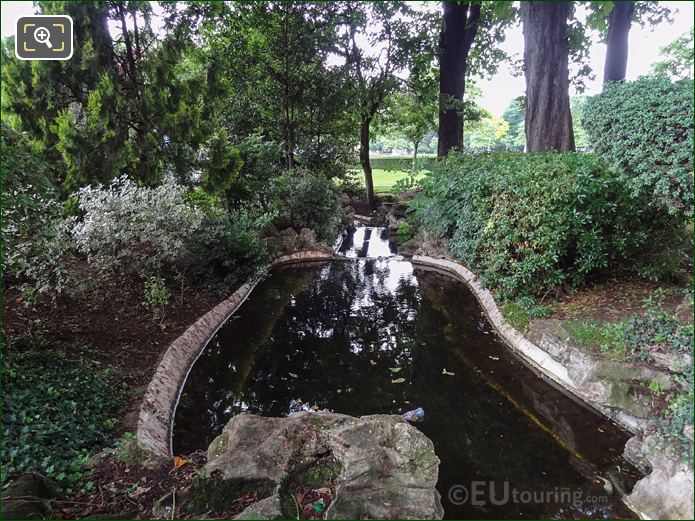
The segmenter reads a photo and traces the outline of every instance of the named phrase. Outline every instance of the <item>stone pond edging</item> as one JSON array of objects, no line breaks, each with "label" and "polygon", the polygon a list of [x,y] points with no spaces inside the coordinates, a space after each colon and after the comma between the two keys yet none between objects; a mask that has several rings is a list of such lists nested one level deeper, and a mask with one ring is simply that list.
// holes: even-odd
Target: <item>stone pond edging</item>
[{"label": "stone pond edging", "polygon": [[[183,334],[173,341],[163,356],[144,394],[138,418],[136,439],[139,446],[155,457],[172,458],[171,435],[174,414],[182,388],[194,363],[200,355],[210,339],[247,298],[255,287],[259,279],[254,279],[244,283],[231,295],[202,316],[186,329]],[[323,250],[307,250],[277,257],[267,265],[267,269],[299,262],[329,260],[333,258],[333,254]]]}]

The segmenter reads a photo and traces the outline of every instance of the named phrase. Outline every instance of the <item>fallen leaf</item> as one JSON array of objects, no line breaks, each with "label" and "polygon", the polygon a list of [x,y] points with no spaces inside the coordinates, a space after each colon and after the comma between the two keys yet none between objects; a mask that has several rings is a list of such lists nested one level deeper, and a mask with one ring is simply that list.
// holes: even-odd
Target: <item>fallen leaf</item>
[{"label": "fallen leaf", "polygon": [[397,378],[399,379],[392,380],[391,383],[403,383],[405,380],[405,378]]},{"label": "fallen leaf", "polygon": [[295,378],[299,377],[298,376],[297,374],[293,373],[288,373],[290,377]]},{"label": "fallen leaf", "polygon": [[397,372],[401,371],[402,368],[400,367],[396,367],[394,368],[389,368],[389,370],[393,373],[397,373]]},{"label": "fallen leaf", "polygon": [[489,358],[495,361],[499,360],[499,357],[494,356],[490,355],[489,354]]},{"label": "fallen leaf", "polygon": [[338,394],[342,393],[342,390],[341,389],[337,389],[336,391]]},{"label": "fallen leaf", "polygon": [[442,371],[443,376],[444,375],[453,376],[456,374],[454,372],[450,372],[448,371],[444,368]]},{"label": "fallen leaf", "polygon": [[370,363],[372,366],[376,366],[377,364],[377,362],[373,360],[370,359]]},{"label": "fallen leaf", "polygon": [[179,456],[175,456],[174,459],[174,468],[177,469],[189,462],[183,458]]}]

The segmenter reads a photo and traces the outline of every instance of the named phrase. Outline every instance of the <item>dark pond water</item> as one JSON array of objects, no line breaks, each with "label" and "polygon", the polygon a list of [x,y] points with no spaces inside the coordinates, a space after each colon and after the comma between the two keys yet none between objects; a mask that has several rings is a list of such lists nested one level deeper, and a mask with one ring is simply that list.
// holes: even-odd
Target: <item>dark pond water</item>
[{"label": "dark pond water", "polygon": [[[430,438],[441,461],[439,487],[447,518],[607,518],[634,517],[614,495],[607,495],[598,477],[609,472],[630,467],[619,457],[628,434],[593,411],[579,404],[525,366],[498,340],[468,287],[441,273],[419,268],[399,258],[359,258],[394,254],[378,229],[360,228],[341,248],[350,259],[276,270],[255,289],[247,301],[211,341],[191,371],[176,412],[173,442],[175,455],[206,447],[232,416],[242,411],[269,416],[283,416],[298,410],[316,407],[356,416],[378,413],[398,414],[422,406],[427,416],[417,427]],[[448,492],[458,485],[466,487],[469,499],[459,505],[451,501]],[[471,504],[472,489],[480,489],[484,504]],[[506,490],[510,500],[494,505],[491,500],[503,499]],[[454,500],[464,499],[461,492],[454,492]],[[388,368],[402,368],[395,374]]]}]

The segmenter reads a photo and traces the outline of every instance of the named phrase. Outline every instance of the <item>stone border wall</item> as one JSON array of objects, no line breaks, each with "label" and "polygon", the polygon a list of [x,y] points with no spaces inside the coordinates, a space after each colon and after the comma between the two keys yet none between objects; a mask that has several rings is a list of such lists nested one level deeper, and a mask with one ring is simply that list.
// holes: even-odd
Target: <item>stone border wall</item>
[{"label": "stone border wall", "polygon": [[[184,384],[193,365],[211,338],[246,299],[255,287],[259,280],[252,280],[246,282],[231,295],[197,320],[180,336],[170,345],[160,362],[144,394],[137,425],[137,444],[156,457],[172,458],[171,438],[174,414]],[[327,251],[307,250],[275,258],[267,267],[268,270],[284,265],[307,261],[331,260],[334,256]]]},{"label": "stone border wall", "polygon": [[459,263],[450,260],[440,259],[419,255],[414,255],[411,262],[416,265],[430,266],[444,271],[465,283],[471,290],[486,314],[489,321],[499,336],[525,361],[531,366],[545,375],[559,386],[602,414],[612,419],[634,434],[639,430],[639,421],[623,411],[614,412],[596,403],[582,393],[569,376],[567,368],[563,364],[552,358],[550,354],[530,341],[512,326],[506,322],[492,295],[477,278],[475,274]]}]

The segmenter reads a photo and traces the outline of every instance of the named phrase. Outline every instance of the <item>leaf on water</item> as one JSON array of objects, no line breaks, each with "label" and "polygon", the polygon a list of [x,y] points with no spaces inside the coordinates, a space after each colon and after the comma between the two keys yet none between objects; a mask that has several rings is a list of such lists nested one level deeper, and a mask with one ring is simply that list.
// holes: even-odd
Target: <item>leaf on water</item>
[{"label": "leaf on water", "polygon": [[396,367],[394,368],[389,368],[389,370],[393,373],[397,373],[397,372],[401,371],[402,368],[400,367]]},{"label": "leaf on water", "polygon": [[405,378],[397,378],[399,379],[392,380],[391,383],[403,383],[405,380]]},{"label": "leaf on water", "polygon": [[299,377],[298,376],[297,374],[293,373],[289,372],[291,373],[288,373],[290,377],[295,378]]}]

